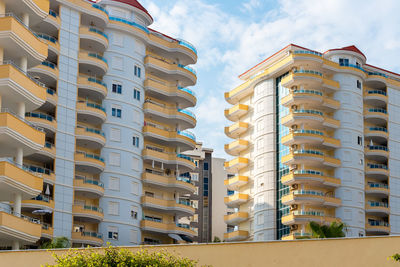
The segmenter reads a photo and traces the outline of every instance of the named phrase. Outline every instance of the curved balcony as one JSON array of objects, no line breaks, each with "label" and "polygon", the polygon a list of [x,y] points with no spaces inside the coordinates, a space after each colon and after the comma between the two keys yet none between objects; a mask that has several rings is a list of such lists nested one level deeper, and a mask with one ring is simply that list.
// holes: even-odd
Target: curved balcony
[{"label": "curved balcony", "polygon": [[387,80],[388,76],[385,74],[378,72],[368,72],[368,76],[366,78],[365,82],[370,83],[372,83],[386,86],[387,84]]},{"label": "curved balcony", "polygon": [[43,179],[23,166],[19,166],[15,163],[11,161],[0,160],[0,201],[8,201],[14,197],[14,194],[21,194],[23,199],[29,199],[34,197],[41,193],[43,186]]},{"label": "curved balcony", "polygon": [[151,142],[158,143],[162,145],[168,146],[168,145],[180,147],[183,151],[194,149],[196,145],[196,139],[194,134],[188,131],[169,131],[169,129],[165,129],[160,126],[156,127],[148,125],[145,121],[145,125],[143,128],[143,134],[145,138]]},{"label": "curved balcony", "polygon": [[246,185],[248,183],[249,179],[249,177],[245,176],[234,176],[234,177],[224,180],[224,185],[230,190],[234,191],[238,191],[238,189],[242,186]]},{"label": "curved balcony", "polygon": [[103,81],[94,77],[86,76],[79,76],[78,79],[79,96],[89,97],[87,98],[92,99],[99,101],[103,100],[107,95],[108,91],[107,86]]},{"label": "curved balcony", "polygon": [[371,236],[377,235],[390,234],[390,225],[388,222],[382,221],[372,221],[374,222],[370,222],[366,223],[365,228],[367,235],[373,235]]},{"label": "curved balcony", "polygon": [[28,70],[28,73],[33,76],[36,77],[42,82],[49,86],[56,87],[59,75],[59,71],[57,65],[51,62],[47,61],[43,61],[41,64],[33,67]]},{"label": "curved balcony", "polygon": [[30,171],[31,172],[40,177],[42,177],[45,182],[50,184],[54,184],[56,177],[54,171],[51,170],[46,168],[30,165],[24,165],[23,168]]},{"label": "curved balcony", "polygon": [[94,173],[98,173],[103,172],[105,168],[105,164],[104,160],[101,156],[84,152],[78,151],[75,154],[75,169],[78,171],[83,172]]},{"label": "curved balcony", "polygon": [[296,232],[283,236],[281,240],[287,240],[285,241],[292,240],[297,240],[306,239],[310,239],[312,238],[312,234],[310,233],[303,233],[299,232]]},{"label": "curved balcony", "polygon": [[35,156],[35,160],[40,161],[51,161],[55,159],[56,155],[56,146],[53,144],[49,142],[45,142],[44,148],[36,153]]},{"label": "curved balcony", "polygon": [[103,196],[104,194],[104,184],[98,180],[88,179],[84,177],[76,176],[74,182],[74,189],[75,193],[81,193],[86,197],[93,199],[94,198],[99,198]]},{"label": "curved balcony", "polygon": [[12,1],[7,3],[11,4],[6,6],[13,8],[11,9],[13,9],[17,7],[22,8],[20,9],[26,10],[26,8],[29,10],[28,13],[31,17],[31,21],[36,22],[37,20],[41,20],[45,18],[48,14],[49,10],[49,0],[26,0],[21,3]]},{"label": "curved balcony", "polygon": [[390,191],[388,185],[388,184],[369,182],[368,183],[365,189],[365,193],[369,195],[375,195],[381,197],[385,197],[389,196]]},{"label": "curved balcony", "polygon": [[237,225],[244,221],[248,220],[249,216],[250,215],[246,212],[236,212],[231,214],[225,215],[224,216],[224,220],[226,224],[231,225]]},{"label": "curved balcony", "polygon": [[341,165],[341,161],[328,155],[325,155],[324,151],[305,149],[301,149],[303,150],[295,150],[291,152],[287,155],[282,157],[282,163],[287,165],[298,164],[306,164],[312,166],[319,166],[324,165],[328,167],[338,167]]},{"label": "curved balcony", "polygon": [[161,164],[162,163],[164,164],[164,168],[171,169],[171,170],[176,169],[177,165],[181,168],[181,172],[194,170],[196,167],[193,159],[190,157],[184,155],[173,153],[169,153],[158,151],[151,149],[147,148],[142,151],[142,155],[145,162],[146,162],[152,165],[153,161]]},{"label": "curved balcony", "polygon": [[229,109],[225,109],[224,113],[226,118],[234,122],[239,120],[239,118],[248,113],[249,109],[249,106],[247,105],[242,104],[238,104]]},{"label": "curved balcony", "polygon": [[0,24],[1,26],[0,31],[1,35],[0,40],[0,47],[7,47],[7,54],[9,58],[19,58],[22,56],[27,56],[28,68],[38,64],[46,59],[48,55],[48,50],[47,45],[38,39],[35,35],[28,27],[23,24],[19,18],[11,13],[1,14],[0,19]]},{"label": "curved balcony", "polygon": [[387,146],[374,145],[372,146],[366,146],[365,149],[365,154],[367,158],[370,158],[377,161],[386,161],[389,157],[389,151]]},{"label": "curved balcony", "polygon": [[58,102],[58,96],[56,91],[52,89],[48,88],[47,89],[47,101],[46,103],[50,104],[53,108],[57,106]]},{"label": "curved balcony", "polygon": [[387,165],[385,164],[371,163],[367,163],[365,170],[365,174],[369,177],[374,178],[380,180],[387,180],[389,176],[389,170]]},{"label": "curved balcony", "polygon": [[387,202],[371,201],[366,201],[365,210],[366,213],[370,215],[377,216],[381,216],[385,217],[389,215],[390,213],[390,209]]},{"label": "curved balcony", "polygon": [[54,229],[51,225],[47,224],[41,224],[42,229],[41,233],[41,237],[44,238],[48,239],[52,239],[54,234]]},{"label": "curved balcony", "polygon": [[316,211],[293,211],[287,215],[283,216],[281,220],[283,225],[303,224],[307,224],[311,222],[312,221],[317,222],[321,224],[329,225],[333,222],[339,222],[340,220],[330,215],[326,215],[324,212]]},{"label": "curved balcony", "polygon": [[225,128],[225,134],[229,137],[235,139],[239,136],[247,131],[249,127],[249,124],[245,122],[238,122],[234,124]]},{"label": "curved balcony", "polygon": [[321,87],[332,90],[339,90],[340,86],[339,82],[324,78],[322,73],[318,71],[310,70],[297,70],[284,77],[281,81],[282,86],[289,88],[294,86],[298,86],[305,85],[316,88]]},{"label": "curved balcony", "polygon": [[230,196],[224,197],[224,204],[230,208],[236,208],[245,203],[249,200],[249,196],[250,195],[246,194],[237,193]]},{"label": "curved balcony", "polygon": [[291,113],[282,118],[282,124],[287,127],[291,127],[292,125],[299,124],[308,124],[311,128],[318,127],[324,126],[336,129],[340,126],[340,121],[327,117],[323,112],[316,110],[309,109],[305,110],[304,108],[300,110],[292,110]]},{"label": "curved balcony", "polygon": [[154,233],[175,234],[182,234],[186,235],[190,237],[196,236],[198,234],[189,226],[184,224],[164,223],[161,221],[153,221],[145,219],[140,222],[142,231],[154,232]]},{"label": "curved balcony", "polygon": [[368,104],[372,106],[386,107],[386,105],[388,102],[388,97],[386,92],[382,90],[374,89],[369,89],[371,90],[366,90],[364,96],[364,101]]},{"label": "curved balcony", "polygon": [[57,128],[57,123],[54,117],[53,116],[42,113],[34,112],[30,112],[25,114],[25,116],[26,120],[30,122],[39,127],[43,128],[48,131],[54,133],[56,132]]},{"label": "curved balcony", "polygon": [[43,33],[36,33],[35,35],[41,40],[48,45],[49,55],[50,56],[54,59],[60,54],[60,45],[57,39],[56,38]]},{"label": "curved balcony", "polygon": [[196,72],[190,67],[179,64],[174,64],[167,61],[161,58],[157,58],[150,55],[146,55],[144,63],[147,71],[154,73],[158,77],[162,79],[167,80],[173,82],[180,81],[183,87],[192,86],[196,84],[197,79]]},{"label": "curved balcony", "polygon": [[109,22],[109,14],[107,10],[103,7],[96,3],[88,2],[79,2],[79,6],[77,6],[78,9],[82,9],[81,8],[85,9],[85,14],[86,15],[81,18],[81,25],[89,25],[91,21],[93,24],[98,26],[102,28],[105,28]]},{"label": "curved balcony", "polygon": [[97,206],[85,205],[73,205],[72,212],[75,220],[76,219],[86,222],[91,222],[98,223],[102,221],[104,217],[103,210],[103,209]]},{"label": "curved balcony", "polygon": [[53,10],[50,9],[47,16],[40,25],[43,32],[51,33],[52,35],[56,35],[58,32],[60,28],[61,24],[61,19],[57,12]]},{"label": "curved balcony", "polygon": [[78,126],[75,131],[76,143],[77,146],[82,147],[87,147],[87,148],[96,150],[101,148],[105,146],[106,140],[104,132],[98,129],[90,128],[78,125]]},{"label": "curved balcony", "polygon": [[39,209],[50,210],[54,210],[55,204],[55,203],[52,198],[52,197],[45,195],[41,194],[30,200],[22,200],[22,202],[21,207],[25,210],[35,210]]},{"label": "curved balcony", "polygon": [[238,156],[240,153],[241,152],[247,149],[249,145],[249,141],[240,139],[228,144],[226,144],[224,148],[226,153],[233,156]]},{"label": "curved balcony", "polygon": [[77,117],[78,121],[84,122],[88,122],[92,124],[98,125],[104,123],[106,119],[106,113],[105,108],[98,104],[84,101],[83,100],[79,100],[76,106],[77,113]]},{"label": "curved balcony", "polygon": [[248,231],[238,230],[237,231],[227,232],[229,233],[224,233],[224,240],[227,242],[240,241],[245,240],[249,237],[249,233]]},{"label": "curved balcony", "polygon": [[249,159],[241,157],[238,157],[230,161],[224,163],[224,166],[228,172],[233,172],[235,173],[244,168],[248,166],[249,162]]},{"label": "curved balcony", "polygon": [[87,27],[81,26],[79,30],[80,40],[80,46],[85,50],[89,50],[98,52],[102,53],[103,52],[108,48],[109,44],[109,39],[107,35],[101,30],[94,27]]},{"label": "curved balcony", "polygon": [[165,176],[158,174],[146,172],[145,171],[142,175],[142,182],[147,185],[164,190],[179,191],[177,192],[188,193],[192,193],[196,191],[196,187],[191,183],[190,179],[181,177],[173,177]]},{"label": "curved balcony", "polygon": [[317,205],[321,206],[334,207],[339,207],[341,204],[341,199],[326,195],[326,194],[320,191],[308,190],[295,190],[284,196],[281,199],[282,204],[286,205],[299,204]]},{"label": "curved balcony", "polygon": [[341,185],[341,180],[337,178],[326,176],[323,172],[314,170],[296,170],[282,177],[281,181],[283,185],[290,186],[294,184],[307,184],[320,187],[336,188]]},{"label": "curved balcony", "polygon": [[369,108],[364,111],[364,117],[367,122],[378,125],[382,124],[386,124],[388,120],[388,115],[386,109],[380,108]]},{"label": "curved balcony", "polygon": [[175,200],[168,200],[153,198],[154,197],[142,196],[141,201],[142,207],[151,210],[153,210],[158,212],[175,214],[181,217],[186,216],[191,216],[195,213],[195,209],[190,205],[190,201],[186,200],[182,200],[182,199],[178,202]]},{"label": "curved balcony", "polygon": [[322,145],[331,148],[338,148],[342,145],[341,144],[340,140],[329,137],[327,137],[323,131],[315,130],[294,130],[289,134],[281,138],[281,143],[286,146],[290,146],[294,144],[307,144]]},{"label": "curved balcony", "polygon": [[89,74],[94,75],[97,77],[101,77],[105,75],[107,73],[108,69],[108,64],[106,59],[102,56],[96,53],[86,52],[80,52],[79,55],[79,68],[81,73]]},{"label": "curved balcony", "polygon": [[109,16],[109,22],[107,26],[107,28],[116,29],[126,32],[135,36],[136,37],[141,39],[142,41],[147,42],[148,38],[149,31],[147,27],[133,21],[128,20],[124,18]]},{"label": "curved balcony", "polygon": [[88,245],[94,246],[98,246],[99,247],[103,245],[103,236],[101,233],[84,231],[85,232],[72,232],[71,237],[71,241],[74,243]]},{"label": "curved balcony", "polygon": [[144,87],[146,92],[146,95],[150,97],[154,97],[163,101],[169,101],[172,97],[182,108],[193,107],[196,105],[197,101],[196,95],[194,91],[190,89],[179,86],[173,86],[169,85],[165,82],[164,82],[150,78],[147,78],[144,83]]},{"label": "curved balcony", "polygon": [[295,104],[298,105],[306,104],[312,106],[319,107],[323,107],[327,109],[336,110],[340,108],[340,102],[336,100],[330,98],[326,96],[322,92],[318,90],[306,89],[295,89],[297,90],[292,90],[289,94],[281,99],[282,105],[289,107]]},{"label": "curved balcony", "polygon": [[370,127],[365,128],[364,133],[365,137],[368,137],[375,141],[380,143],[387,142],[389,135],[388,131],[386,127],[372,126]]},{"label": "curved balcony", "polygon": [[0,89],[2,96],[3,107],[9,108],[13,110],[17,110],[17,103],[21,102],[25,103],[26,110],[33,110],[38,108],[44,104],[46,100],[46,90],[43,84],[37,81],[37,80],[30,76],[11,61],[3,61],[0,66],[0,78],[1,80]]},{"label": "curved balcony", "polygon": [[32,125],[29,121],[25,120],[5,109],[0,109],[0,147],[1,145],[0,154],[1,157],[14,157],[17,148],[22,148],[24,155],[29,155],[34,153],[40,150],[44,146],[45,140],[45,133],[40,129]]}]

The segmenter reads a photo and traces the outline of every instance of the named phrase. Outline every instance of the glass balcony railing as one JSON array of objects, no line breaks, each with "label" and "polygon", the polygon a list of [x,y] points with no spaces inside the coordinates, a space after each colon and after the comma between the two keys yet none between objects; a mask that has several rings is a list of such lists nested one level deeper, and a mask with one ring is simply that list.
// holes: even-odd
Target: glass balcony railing
[{"label": "glass balcony railing", "polygon": [[187,88],[185,88],[180,86],[176,87],[179,88],[177,89],[188,93],[194,96],[196,96],[195,92]]},{"label": "glass balcony railing", "polygon": [[191,184],[191,179],[187,177],[180,176],[175,179],[178,181],[180,181],[185,182]]},{"label": "glass balcony railing", "polygon": [[186,229],[193,230],[193,228],[191,228],[189,224],[177,223],[176,225],[177,227]]},{"label": "glass balcony railing", "polygon": [[100,60],[101,60],[107,64],[108,64],[107,60],[102,56],[96,53],[88,53],[88,56],[91,57],[96,58]]},{"label": "glass balcony railing", "polygon": [[325,196],[325,194],[324,193],[320,191],[306,190],[294,190],[296,191],[289,192],[289,194],[300,195],[310,195],[321,196]]},{"label": "glass balcony railing", "polygon": [[375,169],[381,169],[388,170],[388,166],[384,164],[372,164],[368,163],[367,166],[368,168]]},{"label": "glass balcony railing", "polygon": [[360,70],[364,72],[366,71],[360,66],[362,65],[357,65],[346,63],[339,63],[340,66],[349,67],[355,68]]},{"label": "glass balcony railing", "polygon": [[93,232],[84,231],[80,233],[82,234],[80,235],[87,237],[92,237],[100,239],[104,238],[103,237],[103,235],[101,233]]},{"label": "glass balcony railing", "polygon": [[135,22],[124,19],[123,18],[115,17],[110,16],[109,19],[111,21],[116,21],[121,22],[128,25],[138,28],[149,34],[150,33],[148,29],[146,27]]},{"label": "glass balcony railing", "polygon": [[184,131],[178,131],[177,133],[180,135],[185,136],[193,140],[194,141],[196,141],[196,137],[195,136],[192,132],[186,130]]},{"label": "glass balcony railing", "polygon": [[188,115],[193,118],[196,119],[196,117],[194,113],[186,109],[178,109],[178,112],[184,113],[184,114]]},{"label": "glass balcony railing", "polygon": [[35,33],[35,34],[38,38],[46,40],[51,42],[55,44],[57,43],[57,39],[54,37],[50,36],[46,34],[40,33]]},{"label": "glass balcony railing", "polygon": [[388,147],[384,146],[368,146],[366,147],[370,150],[375,150],[388,151]]},{"label": "glass balcony railing", "polygon": [[177,203],[187,206],[191,206],[190,200],[183,199],[179,199],[179,202]]},{"label": "glass balcony railing", "polygon": [[368,205],[372,207],[379,207],[388,208],[388,203],[384,202],[370,201],[368,201]]},{"label": "glass balcony railing", "polygon": [[177,39],[180,45],[184,46],[190,49],[191,50],[197,55],[197,50],[194,46],[194,45],[182,39]]},{"label": "glass balcony railing", "polygon": [[98,160],[104,163],[105,161],[103,160],[105,159],[100,156],[95,154],[92,154],[84,152],[78,151],[77,154],[81,154],[85,156],[84,157],[92,159]]},{"label": "glass balcony railing", "polygon": [[82,207],[86,210],[93,211],[101,213],[103,213],[103,209],[101,207],[89,205],[85,205]]},{"label": "glass balcony railing", "polygon": [[377,183],[368,183],[368,186],[371,188],[377,188],[384,189],[388,189],[388,185],[387,184]]},{"label": "glass balcony railing", "polygon": [[107,88],[106,82],[105,84],[102,80],[100,80],[94,77],[89,77],[86,79],[90,82],[93,82],[103,86]]},{"label": "glass balcony railing", "polygon": [[292,112],[295,114],[300,114],[302,113],[311,114],[323,116],[324,114],[323,112],[315,110],[309,110],[302,109],[298,110],[293,110]]},{"label": "glass balcony railing", "polygon": [[307,74],[314,74],[322,77],[323,76],[321,72],[316,71],[312,70],[294,70],[293,72],[294,74],[298,73]]},{"label": "glass balcony railing", "polygon": [[104,37],[108,40],[109,39],[107,35],[102,31],[96,28],[92,27],[90,27],[89,30],[91,32],[93,32],[103,36]]},{"label": "glass balcony railing", "polygon": [[390,226],[388,222],[380,221],[370,221],[367,223],[371,226],[381,226],[388,227]]},{"label": "glass balcony railing", "polygon": [[321,217],[325,216],[325,213],[320,211],[295,211],[294,210],[293,215],[297,215],[312,216],[321,216]]},{"label": "glass balcony railing", "polygon": [[314,130],[296,130],[292,132],[295,134],[313,134],[317,135],[324,136],[324,133],[320,131]]},{"label": "glass balcony railing", "polygon": [[323,96],[323,93],[317,90],[300,89],[299,89],[294,91],[293,90],[293,94],[312,94],[316,95]]},{"label": "glass balcony railing", "polygon": [[50,9],[49,11],[49,15],[53,16],[55,18],[59,17],[58,16],[58,15],[55,11]]},{"label": "glass balcony railing", "polygon": [[25,113],[25,117],[38,118],[46,120],[50,122],[56,121],[55,120],[55,118],[53,116],[41,113],[30,112],[26,112],[28,113]]},{"label": "glass balcony railing", "polygon": [[368,109],[368,112],[379,113],[387,114],[387,113],[386,109],[375,108],[372,108]]},{"label": "glass balcony railing", "polygon": [[191,72],[195,75],[197,75],[196,71],[192,68],[191,67],[180,64],[178,64],[178,67],[185,69]]},{"label": "glass balcony railing", "polygon": [[56,95],[56,91],[54,89],[48,88],[47,89],[47,93],[50,95]]},{"label": "glass balcony railing", "polygon": [[52,175],[54,172],[51,170],[46,168],[30,165],[23,165],[23,169],[25,169],[35,173],[50,175]]},{"label": "glass balcony railing", "polygon": [[108,11],[104,8],[101,6],[97,4],[92,4],[92,7],[98,9],[102,11],[108,15]]},{"label": "glass balcony railing", "polygon": [[77,128],[83,129],[87,132],[97,134],[102,136],[105,137],[105,133],[102,130],[91,128],[86,127],[82,126],[77,126]]},{"label": "glass balcony railing", "polygon": [[104,188],[104,183],[101,182],[101,181],[90,179],[88,179],[85,177],[76,176],[75,179],[78,180],[80,180],[84,182],[82,183],[94,185]]},{"label": "glass balcony railing", "polygon": [[307,54],[316,55],[322,57],[323,54],[318,52],[305,50],[297,50],[292,52],[294,53],[292,54]]},{"label": "glass balcony railing", "polygon": [[106,112],[106,109],[99,104],[85,101],[78,101],[78,103],[85,103],[87,107],[89,107],[101,110],[104,112]]},{"label": "glass balcony railing", "polygon": [[53,144],[49,142],[45,142],[45,147],[51,149],[54,147],[54,144]]},{"label": "glass balcony railing", "polygon": [[381,90],[370,90],[366,92],[369,94],[379,94],[385,96],[387,95],[385,91]]},{"label": "glass balcony railing", "polygon": [[314,150],[307,150],[303,149],[301,150],[296,150],[292,153],[295,154],[306,154],[315,155],[324,156],[324,153],[322,151]]},{"label": "glass balcony railing", "polygon": [[192,159],[191,157],[181,154],[177,154],[176,156],[179,158],[185,159],[190,161],[194,163],[193,157]]},{"label": "glass balcony railing", "polygon": [[17,213],[7,209],[1,208],[0,207],[0,212],[4,212],[11,215],[18,217],[20,217],[20,218],[30,222],[33,223],[37,224],[41,224],[41,221],[38,219],[32,218],[22,214]]},{"label": "glass balcony railing", "polygon": [[387,134],[387,128],[383,127],[369,127],[368,129],[371,131],[377,131],[386,132]]},{"label": "glass balcony railing", "polygon": [[294,174],[308,174],[315,175],[324,176],[324,173],[319,171],[311,170],[297,170],[292,173]]},{"label": "glass balcony railing", "polygon": [[41,65],[43,65],[51,68],[55,70],[56,69],[56,65],[53,63],[48,61],[45,61],[41,62]]},{"label": "glass balcony railing", "polygon": [[[23,70],[16,64],[12,61],[10,60],[6,60],[4,61],[0,61],[0,65],[10,65],[17,69],[18,70],[26,76],[32,81],[38,85],[42,87],[46,87],[44,83],[39,82],[36,78],[30,75],[25,71]],[[0,16],[1,18],[1,14]]]},{"label": "glass balcony railing", "polygon": [[33,200],[42,201],[48,203],[50,203],[50,199],[51,200],[53,199],[49,196],[47,196],[45,195],[41,194],[39,195],[34,198],[33,199]]},{"label": "glass balcony railing", "polygon": [[387,78],[389,77],[385,74],[378,72],[368,72],[368,75],[374,75],[381,76]]}]

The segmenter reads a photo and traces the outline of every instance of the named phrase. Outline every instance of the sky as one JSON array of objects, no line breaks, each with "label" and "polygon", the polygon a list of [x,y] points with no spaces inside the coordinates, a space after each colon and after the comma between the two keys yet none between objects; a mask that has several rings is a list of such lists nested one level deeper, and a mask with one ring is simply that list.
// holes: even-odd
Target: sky
[{"label": "sky", "polygon": [[224,145],[233,141],[224,135],[224,127],[233,124],[224,117],[224,110],[230,106],[224,99],[224,93],[233,89],[242,83],[238,76],[264,59],[291,43],[322,52],[332,48],[356,45],[367,57],[367,63],[400,73],[400,17],[397,13],[400,9],[400,1],[395,0],[229,0],[139,0],[154,18],[154,22],[150,27],[176,38],[182,38],[195,45],[198,51],[198,63],[193,67],[197,70],[198,80],[197,85],[192,88],[196,93],[198,99],[197,106],[193,108],[198,120],[197,126],[193,131],[205,147],[213,148],[215,157],[231,158],[224,151]]}]

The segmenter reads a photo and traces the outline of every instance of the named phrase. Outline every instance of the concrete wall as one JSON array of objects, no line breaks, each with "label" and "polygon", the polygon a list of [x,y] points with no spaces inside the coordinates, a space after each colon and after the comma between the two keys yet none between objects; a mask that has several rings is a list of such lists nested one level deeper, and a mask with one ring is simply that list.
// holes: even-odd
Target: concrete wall
[{"label": "concrete wall", "polygon": [[[275,266],[322,266],[326,267],[335,266],[347,267],[364,266],[377,266],[381,267],[390,266],[398,266],[399,264],[386,258],[391,255],[400,251],[400,236],[394,236],[390,237],[375,237],[320,240],[281,241],[263,242],[235,243],[225,243],[202,245],[177,245],[153,247],[148,247],[149,250],[164,248],[171,252],[199,261],[199,265],[210,265],[215,267],[254,266],[266,266],[270,267]],[[48,263],[52,263],[52,251],[44,251],[34,250],[32,251],[8,251],[0,252],[0,260],[1,266],[10,266],[17,267],[29,266],[36,267]],[[137,250],[141,247],[132,247],[131,250]],[[62,250],[57,253],[65,253]]]}]

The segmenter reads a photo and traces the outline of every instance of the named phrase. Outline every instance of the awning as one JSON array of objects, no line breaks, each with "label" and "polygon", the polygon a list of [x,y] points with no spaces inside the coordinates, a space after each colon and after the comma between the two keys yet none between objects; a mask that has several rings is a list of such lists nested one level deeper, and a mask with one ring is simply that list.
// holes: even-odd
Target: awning
[{"label": "awning", "polygon": [[177,241],[183,241],[183,240],[179,235],[175,234],[169,234],[167,235]]},{"label": "awning", "polygon": [[193,240],[187,236],[185,235],[180,234],[182,235],[180,235],[181,239],[182,239],[187,242],[192,243],[193,243]]}]

